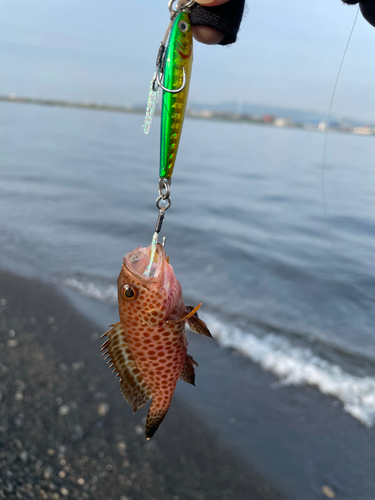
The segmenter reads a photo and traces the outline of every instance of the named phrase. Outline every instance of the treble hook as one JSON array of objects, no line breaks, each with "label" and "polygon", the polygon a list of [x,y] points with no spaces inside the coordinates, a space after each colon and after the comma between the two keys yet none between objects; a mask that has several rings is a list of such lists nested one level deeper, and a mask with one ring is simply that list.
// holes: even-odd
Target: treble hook
[{"label": "treble hook", "polygon": [[168,89],[161,84],[159,76],[159,72],[157,73],[156,78],[156,82],[157,82],[159,87],[160,87],[165,91],[173,94],[181,92],[185,87],[186,85],[186,74],[184,66],[183,69],[183,80],[182,85],[179,89],[173,90],[172,89]]}]

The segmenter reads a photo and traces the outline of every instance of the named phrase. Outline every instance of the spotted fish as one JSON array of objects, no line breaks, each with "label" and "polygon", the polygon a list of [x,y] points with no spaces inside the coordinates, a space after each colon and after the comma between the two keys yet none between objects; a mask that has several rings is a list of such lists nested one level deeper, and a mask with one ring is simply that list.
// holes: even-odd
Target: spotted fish
[{"label": "spotted fish", "polygon": [[151,247],[140,247],[125,255],[118,281],[118,296],[120,321],[112,326],[103,336],[107,337],[102,349],[120,379],[122,393],[135,412],[152,399],[146,422],[146,438],[151,439],[168,411],[178,379],[195,385],[194,365],[198,366],[194,359],[187,352],[187,341],[185,331],[186,322],[195,333],[211,337],[206,324],[198,317],[197,312],[201,304],[194,308],[185,306],[180,285],[176,278],[172,267],[162,245],[158,242],[154,259],[149,277],[142,275],[150,262]]}]

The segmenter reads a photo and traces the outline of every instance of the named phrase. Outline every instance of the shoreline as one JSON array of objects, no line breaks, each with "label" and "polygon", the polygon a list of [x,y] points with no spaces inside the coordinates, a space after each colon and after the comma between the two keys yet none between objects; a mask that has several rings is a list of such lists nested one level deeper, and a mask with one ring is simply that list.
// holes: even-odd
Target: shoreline
[{"label": "shoreline", "polygon": [[[368,443],[375,443],[375,428],[368,429],[344,411],[342,403],[333,397],[322,394],[317,387],[303,385],[285,386],[271,373],[233,349],[221,347],[218,343],[188,332],[189,351],[199,363],[196,373],[196,387],[193,391],[187,384],[177,384],[176,394],[210,430],[214,432],[230,449],[235,451],[244,463],[253,466],[262,476],[267,478],[290,498],[301,500],[310,500],[314,498],[328,498],[322,491],[335,493],[335,498],[357,498],[363,500],[373,500],[375,489],[372,471],[375,466],[375,447]],[[117,309],[67,289],[62,291],[87,316],[92,315],[95,309],[96,321],[105,327],[117,317]]]},{"label": "shoreline", "polygon": [[[256,125],[279,129],[291,129],[317,133],[342,134],[366,137],[375,135],[375,128],[366,126],[350,128],[342,128],[326,127],[321,128],[302,122],[288,123],[285,118],[276,118],[275,122],[271,121],[265,121],[260,118],[235,113],[219,112],[215,112],[211,111],[209,116],[187,108],[186,113],[186,118],[198,120],[217,122],[225,122],[249,125]],[[97,111],[104,111],[112,113],[145,114],[145,107],[112,105],[101,103],[65,101],[58,99],[41,99],[37,98],[4,96],[0,96],[0,102],[65,108],[70,109],[79,109]],[[277,120],[284,120],[285,123],[277,125]],[[156,110],[155,115],[160,117],[160,112]]]},{"label": "shoreline", "polygon": [[155,500],[216,499],[231,500],[235,498],[261,500],[286,499],[264,479],[238,457],[231,448],[224,444],[217,433],[209,430],[179,396],[174,398],[169,413],[154,438],[148,442],[144,439],[144,424],[145,410],[133,415],[120,392],[118,384],[100,355],[100,339],[101,327],[90,323],[55,287],[36,280],[15,276],[7,272],[0,272],[0,370],[2,375],[0,384],[2,421],[0,428],[2,445],[0,453],[0,498],[40,498],[56,500],[60,498],[80,498],[132,500],[139,499]]},{"label": "shoreline", "polygon": [[[8,421],[17,421],[19,414],[28,415],[43,425],[43,433],[28,427],[24,417],[20,428],[0,429],[9,441],[4,445],[10,457],[0,454],[1,461],[14,467],[11,481],[0,472],[0,499],[5,484],[33,484],[47,493],[46,499],[64,498],[61,488],[69,490],[69,498],[91,498],[100,500],[106,497],[128,500],[242,499],[247,500],[310,500],[314,498],[340,498],[374,500],[375,484],[372,472],[375,466],[375,428],[368,429],[344,412],[340,402],[310,386],[282,386],[275,377],[232,349],[224,349],[212,340],[188,332],[189,352],[198,362],[196,388],[179,381],[169,413],[154,438],[147,443],[144,438],[144,423],[147,407],[134,415],[121,395],[116,379],[101,357],[99,336],[108,324],[118,317],[115,309],[66,289],[36,280],[1,272],[0,277],[0,301],[5,297],[6,305],[0,305],[0,370],[15,358],[17,368],[8,369],[0,389],[3,397],[1,411],[9,412]],[[42,400],[35,406],[26,391],[33,390],[31,377],[25,375],[24,362],[32,372],[48,365],[42,379],[52,380],[52,390],[36,392]],[[14,380],[20,381],[25,401],[32,409],[8,405],[18,395]],[[61,482],[61,460],[65,460],[72,468]],[[21,455],[25,450],[32,463],[23,463]],[[21,347],[30,352],[20,361]],[[44,475],[51,476],[54,480],[46,483]],[[15,340],[18,344],[10,348],[7,344]],[[16,473],[26,471],[20,480]],[[16,332],[14,336],[8,335],[11,328]],[[40,360],[33,362],[32,353]]]}]

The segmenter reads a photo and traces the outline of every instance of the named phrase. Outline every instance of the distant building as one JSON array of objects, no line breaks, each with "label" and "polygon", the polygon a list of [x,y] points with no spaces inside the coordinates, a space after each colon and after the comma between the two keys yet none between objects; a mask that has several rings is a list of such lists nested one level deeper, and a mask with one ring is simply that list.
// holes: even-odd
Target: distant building
[{"label": "distant building", "polygon": [[265,114],[264,116],[263,114],[262,120],[264,123],[268,123],[270,124],[274,122],[275,121],[275,117],[274,116],[269,114]]},{"label": "distant building", "polygon": [[276,118],[274,121],[274,125],[277,127],[291,127],[295,125],[293,121],[287,118]]},{"label": "distant building", "polygon": [[374,133],[374,128],[366,125],[366,126],[357,127],[353,128],[353,132],[354,134],[363,135],[373,135]]},{"label": "distant building", "polygon": [[197,113],[197,115],[203,118],[209,119],[212,118],[213,114],[213,112],[211,110],[205,109],[200,112]]},{"label": "distant building", "polygon": [[328,122],[325,120],[323,120],[319,122],[318,126],[318,130],[320,131],[324,131],[328,129],[331,130],[339,130],[341,129],[341,125],[339,121],[335,120],[332,120]]},{"label": "distant building", "polygon": [[327,122],[324,120],[323,120],[319,122],[318,126],[318,130],[323,132],[324,131],[326,130],[327,126]]}]

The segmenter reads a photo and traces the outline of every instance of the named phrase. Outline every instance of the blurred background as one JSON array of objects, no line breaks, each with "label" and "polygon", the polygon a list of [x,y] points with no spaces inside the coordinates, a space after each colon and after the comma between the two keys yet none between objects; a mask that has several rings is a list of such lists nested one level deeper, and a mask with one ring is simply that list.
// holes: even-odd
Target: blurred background
[{"label": "blurred background", "polygon": [[[374,312],[375,180],[373,161],[375,150],[374,29],[359,15],[339,80],[331,116],[327,116],[334,84],[358,8],[338,1],[252,0],[248,3],[237,43],[229,47],[195,45],[189,107],[174,175],[172,205],[165,220],[166,248],[188,304],[203,302],[201,313],[217,341],[214,348],[190,334],[192,351],[199,363],[196,392],[179,382],[175,397],[209,425],[215,440],[223,441],[235,454],[289,498],[342,498],[364,500],[374,498],[375,352]],[[117,320],[115,283],[124,253],[150,243],[156,218],[160,118],[156,115],[148,138],[140,132],[157,50],[169,20],[166,2],[144,1],[52,1],[0,0],[0,227],[1,269],[19,275],[55,285],[80,311],[104,328]],[[207,492],[200,497],[183,493],[179,498],[221,498]],[[323,161],[324,139],[328,127],[326,157]],[[94,498],[103,498],[93,490],[85,491]],[[147,498],[134,491],[128,498]],[[176,498],[166,492],[159,498]]]},{"label": "blurred background", "polygon": [[[112,104],[144,104],[155,62],[157,48],[166,28],[167,12],[165,4],[149,0],[143,2],[111,0],[105,3],[98,1],[36,1],[31,3],[24,0],[2,0],[0,4],[1,20],[1,93],[34,97],[101,102]],[[333,84],[357,8],[343,4],[338,0],[318,0],[313,4],[287,0],[282,2],[254,0],[248,3],[238,42],[230,47],[209,47],[199,44],[195,46],[194,76],[189,101],[214,104],[231,101],[278,106],[326,113]],[[375,71],[371,62],[373,43],[373,29],[360,15],[346,60],[335,102],[337,116],[356,118],[367,121],[373,119],[374,98],[371,84]]]}]

